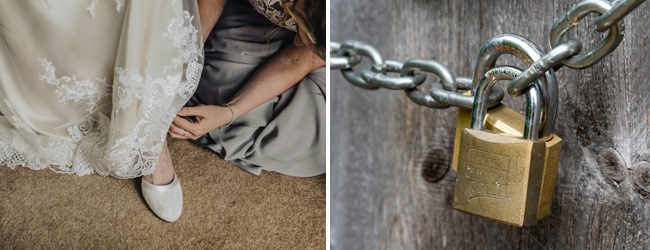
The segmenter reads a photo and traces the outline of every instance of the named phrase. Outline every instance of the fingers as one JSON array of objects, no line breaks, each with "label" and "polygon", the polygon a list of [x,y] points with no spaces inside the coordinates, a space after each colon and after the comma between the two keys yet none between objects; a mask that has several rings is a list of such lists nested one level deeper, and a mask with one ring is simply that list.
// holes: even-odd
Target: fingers
[{"label": "fingers", "polygon": [[191,122],[184,118],[179,116],[176,116],[172,122],[172,124],[179,128],[183,130],[190,131],[196,126],[196,124],[192,122]]},{"label": "fingers", "polygon": [[[204,106],[188,107],[183,107],[177,114],[172,123],[174,127],[170,127],[170,135],[175,138],[182,137],[186,137],[190,139],[197,139],[205,134],[209,131],[219,126],[217,123],[222,121],[214,120],[215,109],[218,106],[208,105],[202,105]],[[192,116],[196,118],[194,122],[186,120],[181,116]]]},{"label": "fingers", "polygon": [[172,138],[181,139],[190,139],[192,138],[188,137],[189,134],[184,130],[172,124],[169,129],[168,133]]},{"label": "fingers", "polygon": [[183,107],[177,114],[177,115],[182,116],[203,116],[204,112],[203,112],[205,107],[203,106],[198,106],[194,107]]},{"label": "fingers", "polygon": [[206,133],[201,129],[200,123],[193,123],[180,116],[176,116],[173,121],[170,127],[170,131],[174,129],[173,133],[179,136],[183,136],[192,139],[197,139]]}]

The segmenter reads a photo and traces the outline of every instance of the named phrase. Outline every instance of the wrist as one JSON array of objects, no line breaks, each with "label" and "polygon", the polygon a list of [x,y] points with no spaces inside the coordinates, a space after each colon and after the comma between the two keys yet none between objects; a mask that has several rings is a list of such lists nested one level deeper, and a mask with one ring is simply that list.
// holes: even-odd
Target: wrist
[{"label": "wrist", "polygon": [[220,126],[223,127],[228,127],[232,124],[236,117],[235,115],[235,111],[232,105],[233,104],[228,103],[224,105],[230,112],[231,116],[230,120],[227,124]]},{"label": "wrist", "polygon": [[241,110],[246,108],[244,107],[240,107],[242,106],[241,103],[238,103],[237,100],[231,100],[231,101],[224,105],[224,107],[229,107],[229,109],[233,112],[231,113],[234,120],[235,119],[239,118],[242,115]]}]

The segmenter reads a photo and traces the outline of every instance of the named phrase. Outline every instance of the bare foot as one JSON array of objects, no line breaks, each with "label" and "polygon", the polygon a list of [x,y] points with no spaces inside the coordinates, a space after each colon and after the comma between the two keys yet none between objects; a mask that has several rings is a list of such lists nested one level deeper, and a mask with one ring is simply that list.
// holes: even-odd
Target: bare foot
[{"label": "bare foot", "polygon": [[163,148],[161,152],[153,173],[149,175],[143,176],[142,178],[149,183],[156,185],[166,185],[172,182],[175,174],[170,154],[167,145],[167,141],[164,142]]}]

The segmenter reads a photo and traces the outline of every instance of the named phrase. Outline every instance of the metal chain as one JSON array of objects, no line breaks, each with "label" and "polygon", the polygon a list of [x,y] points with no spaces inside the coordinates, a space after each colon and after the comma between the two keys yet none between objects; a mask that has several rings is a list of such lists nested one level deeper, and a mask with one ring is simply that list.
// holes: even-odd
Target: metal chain
[{"label": "metal chain", "polygon": [[[422,59],[410,59],[403,63],[390,60],[383,61],[381,56],[375,48],[362,42],[356,41],[346,41],[342,43],[330,42],[330,68],[340,70],[346,80],[356,86],[367,89],[376,89],[383,88],[395,90],[404,90],[408,98],[417,104],[433,108],[446,108],[453,106],[471,108],[473,104],[473,96],[458,93],[459,90],[472,90],[472,80],[468,78],[456,78],[446,66],[434,60]],[[488,99],[489,106],[499,105],[506,92],[501,88],[494,87]],[[441,80],[433,84],[427,93],[419,91],[417,87],[426,81],[427,73],[432,73]],[[354,66],[358,65],[363,57],[370,59],[372,63],[371,68],[361,69],[358,74],[353,70]]]},{"label": "metal chain", "polygon": [[[434,60],[422,59],[410,59],[403,63],[389,60],[384,61],[378,51],[370,45],[357,41],[346,41],[342,43],[331,42],[330,49],[330,68],[340,70],[346,80],[356,86],[368,89],[376,89],[383,88],[397,90],[404,90],[409,98],[417,104],[433,108],[447,108],[451,106],[471,108],[475,97],[458,93],[457,90],[471,90],[473,84],[470,78],[456,78],[446,66]],[[602,0],[584,0],[570,9],[564,17],[556,21],[551,29],[549,40],[551,50],[533,63],[521,74],[510,83],[507,88],[509,95],[516,96],[523,94],[532,84],[549,70],[558,70],[564,66],[575,69],[582,69],[590,67],[616,49],[622,40],[624,28],[623,18],[646,0],[620,0],[612,3]],[[582,44],[579,40],[570,40],[561,42],[564,35],[590,13],[596,13],[600,14],[594,23],[595,30],[599,32],[609,31],[607,37],[591,50],[580,55]],[[494,106],[501,102],[504,96],[504,90],[495,86],[489,96],[488,106]],[[441,79],[432,85],[427,94],[418,90],[418,86],[425,82],[427,73],[432,73]],[[363,57],[371,59],[371,67],[359,70],[359,74],[352,69],[361,62]]]}]

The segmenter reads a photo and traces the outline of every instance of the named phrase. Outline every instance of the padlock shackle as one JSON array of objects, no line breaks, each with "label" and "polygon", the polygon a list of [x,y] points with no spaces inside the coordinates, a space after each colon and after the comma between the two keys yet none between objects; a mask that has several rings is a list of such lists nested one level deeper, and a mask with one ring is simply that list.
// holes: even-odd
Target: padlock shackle
[{"label": "padlock shackle", "polygon": [[[529,40],[518,35],[512,34],[501,34],[491,38],[482,45],[474,68],[472,94],[476,93],[478,83],[485,73],[496,65],[497,60],[501,55],[508,54],[514,55],[522,60],[528,66],[541,58],[543,54],[539,47]],[[539,90],[542,98],[544,108],[542,114],[544,116],[541,127],[541,138],[546,139],[550,139],[553,132],[554,125],[558,104],[558,86],[555,74],[553,70],[549,70],[540,78],[542,86]]]},{"label": "padlock shackle", "polygon": [[[500,66],[488,70],[478,82],[472,112],[471,129],[482,130],[487,112],[489,94],[492,88],[498,81],[505,80],[513,80],[523,72],[519,69],[511,66]],[[523,134],[523,138],[531,140],[538,140],[541,123],[541,106],[543,102],[540,89],[543,85],[539,80],[535,80],[532,87],[526,89],[526,112],[524,129]]]}]

